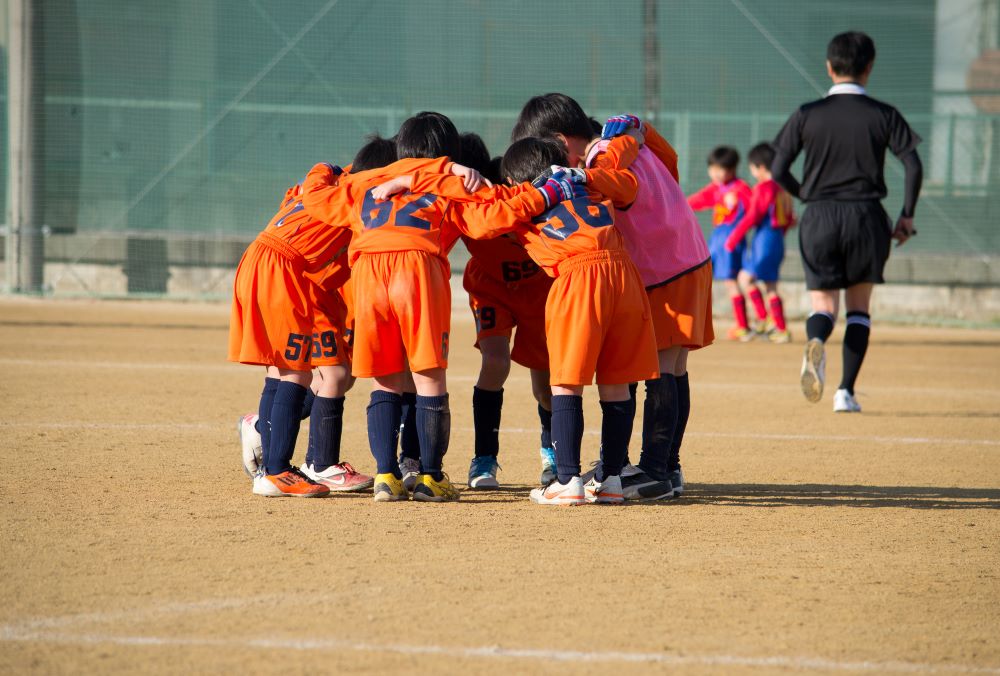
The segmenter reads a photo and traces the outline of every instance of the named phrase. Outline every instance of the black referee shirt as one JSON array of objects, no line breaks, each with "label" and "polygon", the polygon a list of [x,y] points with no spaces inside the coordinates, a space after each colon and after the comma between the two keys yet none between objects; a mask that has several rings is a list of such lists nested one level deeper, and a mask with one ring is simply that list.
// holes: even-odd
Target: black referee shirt
[{"label": "black referee shirt", "polygon": [[[895,108],[865,94],[831,94],[822,99],[802,105],[788,120],[774,141],[776,155],[772,169],[775,179],[792,194],[807,202],[825,200],[851,201],[856,200],[883,199],[887,193],[883,172],[886,147],[901,158],[912,152],[921,140]],[[802,149],[806,150],[801,186],[787,171]]]}]

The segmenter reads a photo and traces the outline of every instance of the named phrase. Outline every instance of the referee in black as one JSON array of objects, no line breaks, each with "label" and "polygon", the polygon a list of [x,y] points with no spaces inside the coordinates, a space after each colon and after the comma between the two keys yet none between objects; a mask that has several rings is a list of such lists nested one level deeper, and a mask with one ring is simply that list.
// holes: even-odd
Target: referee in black
[{"label": "referee in black", "polygon": [[[870,330],[870,301],[874,284],[884,283],[883,272],[893,238],[901,245],[916,233],[912,220],[922,181],[922,165],[915,147],[922,141],[894,107],[869,97],[865,89],[876,56],[872,38],[858,31],[836,35],[828,44],[826,67],[833,84],[825,98],[805,104],[793,113],[774,141],[776,153],[772,167],[774,179],[791,194],[808,203],[799,227],[800,249],[813,311],[806,321],[807,341],[801,375],[801,388],[808,401],[817,402],[822,398],[825,373],[825,342],[832,332],[839,309],[840,289],[844,289],[847,323],[843,343],[843,377],[834,398],[834,412],[861,412],[854,395],[854,386],[868,346]],[[887,147],[905,166],[905,193],[902,211],[894,226],[880,203],[887,193],[883,171]],[[790,174],[789,168],[801,151],[805,152],[802,183]]]}]

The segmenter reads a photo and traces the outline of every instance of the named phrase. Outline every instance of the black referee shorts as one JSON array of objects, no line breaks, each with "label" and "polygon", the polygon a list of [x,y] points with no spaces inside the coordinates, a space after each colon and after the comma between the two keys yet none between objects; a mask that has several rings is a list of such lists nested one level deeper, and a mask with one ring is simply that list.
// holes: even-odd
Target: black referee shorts
[{"label": "black referee shorts", "polygon": [[808,290],[842,289],[861,283],[884,283],[883,271],[890,252],[892,224],[879,200],[860,201],[825,201],[809,203],[799,223],[799,243]]}]

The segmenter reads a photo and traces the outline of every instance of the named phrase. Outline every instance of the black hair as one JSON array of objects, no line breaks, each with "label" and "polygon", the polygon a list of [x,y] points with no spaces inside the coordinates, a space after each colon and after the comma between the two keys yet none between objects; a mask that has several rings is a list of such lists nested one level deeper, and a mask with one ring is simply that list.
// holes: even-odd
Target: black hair
[{"label": "black hair", "polygon": [[849,31],[835,36],[829,43],[827,49],[827,58],[834,73],[838,75],[856,78],[860,77],[874,60],[876,55],[874,41],[866,34],[859,31]]},{"label": "black hair", "polygon": [[592,137],[601,136],[603,131],[603,126],[598,120],[593,117],[588,118],[590,124],[592,133]]},{"label": "black hair", "polygon": [[589,140],[595,136],[591,121],[577,102],[569,96],[557,92],[531,98],[524,106],[512,131],[511,140],[515,141],[529,137],[546,137],[557,133],[567,136],[579,137]]},{"label": "black hair", "polygon": [[487,171],[483,172],[483,176],[495,185],[502,184],[504,180],[501,168],[503,158],[500,156],[496,156],[491,159]]},{"label": "black hair", "polygon": [[718,166],[724,169],[735,172],[740,162],[740,156],[738,151],[734,148],[730,146],[717,146],[711,150],[707,158],[707,164],[710,166]]},{"label": "black hair", "polygon": [[532,137],[527,137],[514,142],[507,150],[503,157],[501,165],[501,173],[505,178],[509,177],[513,183],[530,182],[542,174],[552,165],[566,166],[568,160],[566,151],[563,145],[556,140]]},{"label": "black hair", "polygon": [[351,168],[352,172],[358,172],[386,166],[396,161],[396,146],[393,140],[383,138],[377,134],[366,137],[366,142],[358,151],[354,158]]},{"label": "black hair", "polygon": [[489,164],[491,160],[489,152],[483,140],[478,134],[467,132],[460,135],[461,152],[458,161],[463,165],[476,170],[485,176],[489,169]]},{"label": "black hair", "polygon": [[447,157],[453,160],[461,156],[461,142],[456,128],[449,118],[439,113],[426,111],[419,113],[403,122],[396,137],[397,158],[428,158]]},{"label": "black hair", "polygon": [[774,159],[775,155],[775,151],[773,147],[770,143],[764,142],[754,146],[748,153],[747,158],[747,164],[761,166],[769,170]]}]

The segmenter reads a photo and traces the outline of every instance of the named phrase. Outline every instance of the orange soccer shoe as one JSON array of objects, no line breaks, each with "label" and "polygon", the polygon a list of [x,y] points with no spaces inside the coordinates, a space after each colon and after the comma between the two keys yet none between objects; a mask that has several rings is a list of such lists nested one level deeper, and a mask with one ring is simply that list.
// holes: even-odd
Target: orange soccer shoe
[{"label": "orange soccer shoe", "polygon": [[306,497],[306,498],[327,496],[331,491],[327,486],[316,483],[303,474],[298,468],[293,467],[289,470],[275,475],[270,475],[261,473],[254,478],[253,494],[271,497]]}]

